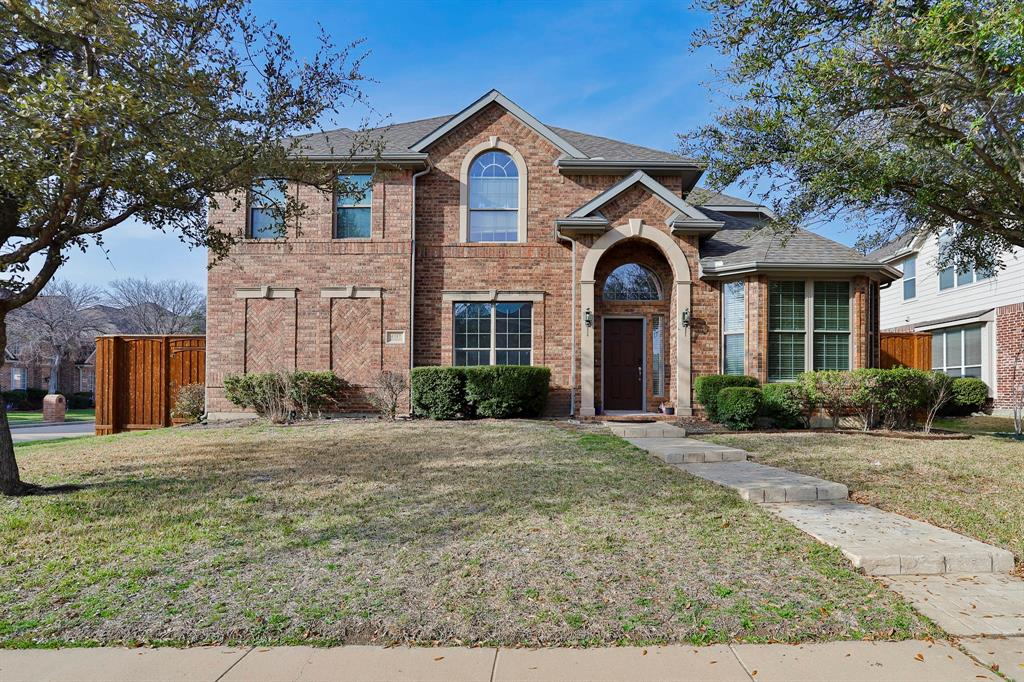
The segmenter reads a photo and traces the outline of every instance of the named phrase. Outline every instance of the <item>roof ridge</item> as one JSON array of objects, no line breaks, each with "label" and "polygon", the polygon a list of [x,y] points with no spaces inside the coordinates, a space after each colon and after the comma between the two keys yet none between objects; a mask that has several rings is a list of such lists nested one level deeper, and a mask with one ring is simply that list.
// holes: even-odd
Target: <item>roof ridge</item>
[{"label": "roof ridge", "polygon": [[638,144],[602,135],[598,135],[573,129],[545,124],[553,130],[566,132],[598,139],[619,144],[624,144],[646,150],[676,155],[682,158],[688,158],[674,152],[663,149]]}]

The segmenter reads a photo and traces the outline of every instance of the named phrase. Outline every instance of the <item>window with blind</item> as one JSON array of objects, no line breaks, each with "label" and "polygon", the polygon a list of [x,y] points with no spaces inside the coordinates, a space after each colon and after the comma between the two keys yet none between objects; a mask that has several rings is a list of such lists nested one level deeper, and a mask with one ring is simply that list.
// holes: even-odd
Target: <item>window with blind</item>
[{"label": "window with blind", "polygon": [[664,366],[664,318],[660,315],[655,315],[652,319],[652,381],[653,385],[652,389],[655,396],[664,396],[665,377]]},{"label": "window with blind", "polygon": [[814,370],[850,370],[850,282],[823,282],[819,281],[814,283],[814,309],[813,322]]},{"label": "window with blind", "polygon": [[982,325],[972,326],[960,327],[937,331],[932,333],[932,370],[943,372],[954,377],[982,377]]},{"label": "window with blind", "polygon": [[745,286],[743,281],[724,283],[722,293],[722,340],[723,374],[744,375],[745,365],[744,335],[745,329]]},{"label": "window with blind", "polygon": [[806,323],[805,306],[805,283],[800,281],[769,282],[769,312],[768,377],[770,381],[781,381],[794,380],[805,368]]}]

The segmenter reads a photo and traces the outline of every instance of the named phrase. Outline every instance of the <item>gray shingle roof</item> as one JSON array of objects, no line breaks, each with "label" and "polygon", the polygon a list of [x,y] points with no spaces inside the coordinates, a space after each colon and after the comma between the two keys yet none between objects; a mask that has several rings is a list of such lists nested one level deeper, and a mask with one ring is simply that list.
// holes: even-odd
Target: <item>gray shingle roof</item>
[{"label": "gray shingle roof", "polygon": [[711,218],[725,222],[725,227],[701,244],[701,263],[707,270],[750,263],[792,264],[853,265],[881,265],[876,259],[865,256],[851,248],[812,232],[800,229],[789,235],[781,235],[768,228],[758,228],[754,222],[704,208],[700,209]]},{"label": "gray shingle roof", "polygon": [[[300,138],[303,151],[311,155],[335,155],[344,156],[350,154],[354,146],[363,147],[380,142],[382,156],[412,153],[410,147],[452,118],[452,114],[385,126],[358,132],[345,128],[309,134]],[[591,158],[600,158],[612,161],[659,161],[684,162],[693,160],[673,153],[562,128],[548,126]]]},{"label": "gray shingle roof", "polygon": [[908,232],[889,242],[877,249],[871,252],[869,256],[881,261],[887,259],[912,243],[917,235],[913,232]]},{"label": "gray shingle roof", "polygon": [[762,206],[762,204],[745,199],[735,197],[712,191],[705,188],[695,187],[687,197],[688,202],[695,205],[747,207],[754,208]]}]

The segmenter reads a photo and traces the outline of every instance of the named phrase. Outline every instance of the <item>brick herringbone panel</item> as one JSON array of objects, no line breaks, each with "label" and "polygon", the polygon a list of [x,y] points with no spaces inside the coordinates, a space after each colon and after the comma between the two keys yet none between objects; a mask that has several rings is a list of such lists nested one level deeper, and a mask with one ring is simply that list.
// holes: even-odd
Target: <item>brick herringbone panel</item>
[{"label": "brick herringbone panel", "polygon": [[246,320],[246,341],[245,372],[289,371],[295,369],[295,299],[249,299]]},{"label": "brick herringbone panel", "polygon": [[368,386],[375,383],[376,374],[381,371],[382,313],[380,299],[334,299],[332,303],[331,320],[331,369],[352,386]]}]

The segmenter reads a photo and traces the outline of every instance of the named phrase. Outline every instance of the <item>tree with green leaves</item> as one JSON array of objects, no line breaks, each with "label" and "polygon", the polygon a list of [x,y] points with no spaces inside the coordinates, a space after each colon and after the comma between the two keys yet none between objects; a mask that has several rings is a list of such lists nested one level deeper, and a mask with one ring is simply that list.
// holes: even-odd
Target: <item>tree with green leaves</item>
[{"label": "tree with green leaves", "polygon": [[707,159],[711,185],[722,187],[736,181],[758,187],[780,216],[775,229],[791,230],[798,225],[841,218],[860,227],[860,246],[867,250],[907,231],[941,234],[943,263],[986,268],[998,264],[1009,248],[1024,246],[1024,4],[1019,0],[698,0],[698,6],[712,14],[711,24],[695,37],[695,45],[714,47],[730,60],[720,87],[729,103],[709,126],[680,136],[683,149]]},{"label": "tree with green leaves", "polygon": [[[0,0],[0,346],[6,345],[8,316],[41,293],[73,249],[103,248],[103,234],[133,219],[174,235],[190,246],[207,247],[215,257],[225,254],[236,237],[208,226],[206,209],[228,200],[241,210],[254,178],[289,179],[331,191],[336,169],[303,160],[294,155],[295,135],[318,127],[342,107],[362,99],[359,47],[355,42],[339,49],[322,31],[316,54],[301,60],[274,24],[257,21],[243,0]],[[0,404],[0,494],[30,494],[40,488],[21,481],[5,411]],[[305,208],[290,192],[285,202],[274,205],[281,223],[294,224]]]}]

